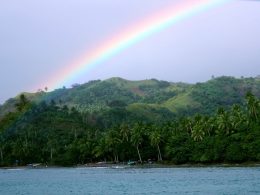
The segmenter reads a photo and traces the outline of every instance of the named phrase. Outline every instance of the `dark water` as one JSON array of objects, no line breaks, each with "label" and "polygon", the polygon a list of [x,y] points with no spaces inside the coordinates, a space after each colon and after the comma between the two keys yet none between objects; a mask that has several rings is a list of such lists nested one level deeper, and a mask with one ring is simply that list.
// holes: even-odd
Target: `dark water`
[{"label": "dark water", "polygon": [[139,194],[225,194],[260,194],[260,167],[228,168],[123,168],[117,167],[115,168],[60,168],[38,169],[23,169],[12,170],[4,169],[0,170],[0,194],[6,195],[11,194],[44,194],[48,195],[55,194]]}]

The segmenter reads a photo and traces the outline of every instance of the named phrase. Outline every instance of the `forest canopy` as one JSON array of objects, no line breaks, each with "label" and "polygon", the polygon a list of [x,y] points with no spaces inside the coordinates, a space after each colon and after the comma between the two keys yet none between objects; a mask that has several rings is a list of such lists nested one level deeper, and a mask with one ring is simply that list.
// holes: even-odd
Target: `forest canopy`
[{"label": "forest canopy", "polygon": [[[210,88],[216,81],[212,80],[205,86],[201,87],[202,83],[194,86],[200,90],[190,91],[196,95],[196,101],[205,103],[206,111],[187,112],[175,113],[164,107],[145,103],[145,98],[138,103],[134,102],[132,98],[137,99],[142,98],[138,96],[129,97],[127,93],[121,98],[109,101],[105,99],[98,109],[96,108],[83,110],[73,106],[65,104],[61,101],[45,99],[37,102],[32,100],[24,94],[20,95],[15,102],[13,111],[3,115],[0,120],[0,166],[24,165],[36,162],[51,165],[61,165],[65,166],[102,161],[121,162],[126,162],[130,160],[144,162],[148,160],[178,164],[189,163],[218,163],[227,162],[231,163],[254,162],[260,161],[260,101],[257,93],[247,92],[239,92],[244,95],[243,99],[234,95],[229,98],[217,96],[218,90]],[[158,91],[170,85],[153,79],[149,85],[159,82]],[[167,93],[163,96],[176,96],[178,90],[185,94],[188,89],[186,85],[182,91],[179,87],[174,93]],[[145,86],[143,90],[147,93],[156,94],[156,90]],[[162,102],[165,98],[153,99],[157,96],[152,94],[150,102]],[[216,107],[208,108],[212,105],[221,105],[213,112],[209,112]],[[76,91],[85,87],[77,86]],[[94,93],[112,93],[107,91],[98,92]],[[97,81],[88,85],[100,83],[102,81]],[[234,92],[229,92],[235,94],[238,89],[234,89]]]}]

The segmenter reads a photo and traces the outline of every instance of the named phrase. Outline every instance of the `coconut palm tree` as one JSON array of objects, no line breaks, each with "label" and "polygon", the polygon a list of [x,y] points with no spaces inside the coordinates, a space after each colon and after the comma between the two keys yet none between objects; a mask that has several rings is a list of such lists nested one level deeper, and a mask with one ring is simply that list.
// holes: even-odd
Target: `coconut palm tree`
[{"label": "coconut palm tree", "polygon": [[244,129],[247,121],[246,122],[246,117],[244,113],[242,111],[240,106],[238,105],[233,105],[232,109],[231,110],[230,117],[230,121],[232,129],[232,133],[240,131]]},{"label": "coconut palm tree", "polygon": [[194,122],[193,127],[191,133],[191,137],[192,137],[194,141],[202,141],[205,135],[204,128],[207,126],[204,123],[204,121],[202,117],[203,116],[197,115],[196,115],[194,119]]},{"label": "coconut palm tree", "polygon": [[158,153],[158,161],[162,161],[162,157],[160,149],[160,146],[159,145],[162,140],[162,138],[161,134],[158,129],[153,128],[155,129],[151,132],[149,138],[150,136],[150,141],[152,146],[155,147],[157,147]]},{"label": "coconut palm tree", "polygon": [[1,163],[0,164],[3,164],[4,160],[4,154],[3,150],[4,150],[5,141],[2,134],[0,134],[0,156],[1,162],[0,160]]},{"label": "coconut palm tree", "polygon": [[222,108],[219,108],[217,112],[216,122],[217,126],[217,134],[222,134],[229,135],[230,133],[231,128],[230,125],[231,127],[230,120],[230,114]]},{"label": "coconut palm tree", "polygon": [[249,92],[246,96],[247,108],[250,119],[250,120],[255,121],[257,121],[259,116],[260,105],[259,101],[253,94]]},{"label": "coconut palm tree", "polygon": [[117,133],[116,129],[110,129],[110,131],[108,133],[106,139],[107,137],[107,147],[110,149],[113,154],[114,158],[114,162],[118,162],[119,160],[118,155],[119,147],[120,149],[121,140],[119,136],[120,136],[118,132]]},{"label": "coconut palm tree", "polygon": [[97,144],[94,149],[95,156],[98,158],[104,157],[105,158],[108,152],[108,149],[105,134],[104,136],[100,138]]},{"label": "coconut palm tree", "polygon": [[139,157],[139,160],[142,164],[142,160],[139,148],[140,144],[141,145],[143,141],[143,139],[142,124],[137,123],[133,126],[131,136],[131,143],[135,146]]},{"label": "coconut palm tree", "polygon": [[121,132],[119,132],[123,142],[129,142],[130,136],[130,129],[128,125],[126,124],[121,124],[119,128],[119,131]]}]

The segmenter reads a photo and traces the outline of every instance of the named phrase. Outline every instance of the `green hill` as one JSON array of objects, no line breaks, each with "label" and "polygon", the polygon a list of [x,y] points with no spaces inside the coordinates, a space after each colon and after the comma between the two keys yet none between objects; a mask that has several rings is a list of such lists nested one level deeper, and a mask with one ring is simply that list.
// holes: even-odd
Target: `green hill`
[{"label": "green hill", "polygon": [[174,83],[153,79],[140,81],[130,81],[119,78],[113,78],[103,81],[97,80],[80,85],[76,84],[70,89],[63,88],[50,92],[24,93],[14,98],[9,99],[0,109],[2,116],[0,120],[0,166],[26,165],[34,162],[51,165],[66,165],[66,166],[104,161],[117,162],[125,162],[131,160],[141,163],[149,161],[168,162],[176,164],[191,163],[242,163],[251,162],[260,163],[260,80],[256,78],[244,78],[238,79],[231,77],[219,77],[203,83],[192,84]]},{"label": "green hill", "polygon": [[[101,80],[88,81],[88,83],[75,85],[71,88],[65,88],[57,89],[51,92],[24,93],[27,98],[34,102],[39,102],[43,100],[47,102],[54,102],[61,107],[65,105],[70,108],[74,107],[81,112],[98,112],[101,110],[109,110],[116,103],[122,104],[130,112],[134,112],[139,115],[144,115],[150,118],[159,118],[158,114],[167,112],[176,115],[191,115],[195,113],[200,113],[209,114],[215,112],[218,107],[228,107],[234,104],[244,104],[244,97],[246,92],[250,91],[259,98],[260,96],[260,78],[238,78],[224,76],[215,78],[203,83],[192,84],[180,83],[175,83],[164,81],[160,81],[155,79],[136,81],[131,81],[116,77],[101,81]],[[0,116],[14,110],[18,95],[17,97],[9,99],[6,103],[0,106]]]}]

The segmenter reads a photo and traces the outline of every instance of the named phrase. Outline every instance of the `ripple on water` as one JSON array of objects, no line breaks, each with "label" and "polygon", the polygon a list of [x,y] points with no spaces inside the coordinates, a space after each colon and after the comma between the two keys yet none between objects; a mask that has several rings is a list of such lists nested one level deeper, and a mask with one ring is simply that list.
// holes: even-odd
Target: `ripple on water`
[{"label": "ripple on water", "polygon": [[134,168],[112,167],[98,167],[93,168],[74,168],[30,169],[4,169],[0,170],[0,194],[86,194],[260,194],[260,168],[256,167],[246,168],[184,168]]}]

